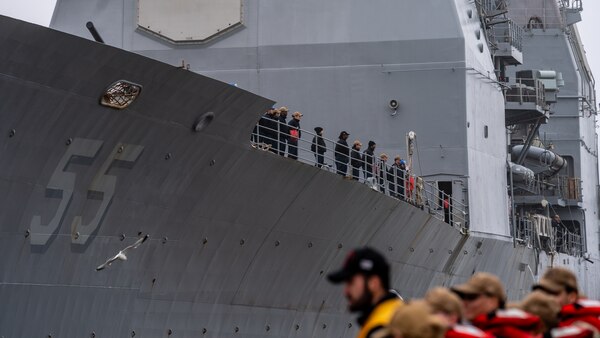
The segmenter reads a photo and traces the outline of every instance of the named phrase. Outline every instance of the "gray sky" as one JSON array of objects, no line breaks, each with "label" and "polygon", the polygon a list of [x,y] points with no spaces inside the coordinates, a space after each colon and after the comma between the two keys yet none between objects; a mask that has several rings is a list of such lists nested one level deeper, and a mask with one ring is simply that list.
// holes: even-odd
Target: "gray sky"
[{"label": "gray sky", "polygon": [[[600,20],[596,17],[600,12],[600,0],[583,0],[583,7],[584,9],[582,13],[583,21],[577,24],[579,30],[581,34],[586,53],[587,58],[591,68],[594,72],[596,81],[600,81],[600,41],[597,36],[600,31]],[[0,14],[17,18],[46,26],[49,24],[56,0],[0,0]]]},{"label": "gray sky", "polygon": [[588,61],[593,72],[597,84],[595,89],[598,91],[600,79],[600,40],[598,37],[600,30],[600,21],[597,17],[600,13],[600,1],[596,0],[584,0],[583,3],[582,21],[576,24],[582,37],[583,43]]},{"label": "gray sky", "polygon": [[56,2],[56,0],[0,0],[0,14],[16,18],[41,25],[48,26],[50,22],[52,13]]}]

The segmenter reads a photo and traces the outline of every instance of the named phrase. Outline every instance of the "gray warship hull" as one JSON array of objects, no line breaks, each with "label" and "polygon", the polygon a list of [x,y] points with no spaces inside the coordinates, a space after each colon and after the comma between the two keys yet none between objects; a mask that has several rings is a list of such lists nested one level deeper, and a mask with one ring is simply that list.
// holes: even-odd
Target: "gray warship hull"
[{"label": "gray warship hull", "polygon": [[[302,60],[286,50],[262,46],[255,55],[262,65],[241,86],[257,93],[277,96],[306,109],[331,111],[323,121],[327,130],[334,130],[340,118],[355,119],[356,134],[365,136],[378,127],[382,148],[390,151],[399,144],[397,124],[422,126],[417,132],[424,138],[422,174],[453,183],[455,198],[469,202],[470,225],[455,226],[439,220],[426,210],[389,197],[366,186],[318,168],[251,147],[248,138],[257,120],[273,102],[228,84],[108,46],[2,17],[0,21],[0,158],[1,205],[0,222],[0,336],[9,337],[336,337],[354,335],[357,327],[351,314],[347,314],[340,288],[326,282],[326,273],[339,267],[348,249],[367,244],[383,251],[392,263],[392,286],[405,298],[421,297],[430,286],[462,283],[476,271],[487,271],[500,275],[512,300],[526,294],[544,268],[558,264],[574,269],[589,296],[597,295],[598,269],[581,257],[546,252],[516,242],[509,232],[506,194],[505,147],[502,95],[492,78],[479,70],[491,65],[478,49],[475,33],[461,39],[445,36],[432,45],[430,41],[383,42],[386,50],[397,50],[398,54],[341,59],[342,66],[318,59]],[[139,97],[125,110],[116,110],[98,104],[106,88],[121,79],[143,86]],[[239,61],[224,59],[218,42],[212,42],[220,66],[210,72],[211,57],[198,70],[231,83],[249,70],[224,69]],[[460,1],[446,6],[459,13],[457,21],[422,33],[426,37],[446,28],[461,31],[474,27],[468,20],[467,4]],[[402,96],[400,114],[394,118],[387,109],[387,100],[410,90],[412,82],[418,92],[443,93],[438,100],[423,101],[424,96]],[[336,55],[349,48],[380,50],[381,44],[313,45],[315,55],[327,59],[328,51]],[[418,104],[426,111],[439,111],[450,102],[456,106],[441,123],[407,113]],[[146,234],[149,239],[99,272],[96,268]],[[294,87],[305,88],[306,82],[318,84],[314,96],[292,94]],[[369,123],[360,118],[360,111],[376,105],[378,115]],[[289,63],[263,70],[279,62],[268,55],[287,55]],[[330,90],[330,86],[350,81],[353,91]],[[419,64],[419,58],[441,48],[445,53]],[[387,65],[363,66],[378,58],[389,60]],[[299,68],[312,76],[292,78]],[[361,92],[382,92],[371,97],[352,95]],[[445,141],[432,137],[447,130]],[[384,83],[367,91],[368,83]],[[186,56],[194,53],[183,46]],[[125,37],[123,44],[136,42]]]},{"label": "gray warship hull", "polygon": [[[84,337],[167,336],[187,337],[198,336],[340,336],[355,331],[352,319],[345,312],[340,290],[326,281],[325,273],[336,268],[349,248],[366,244],[381,248],[393,262],[394,284],[405,297],[420,295],[432,285],[455,283],[468,277],[473,270],[495,266],[494,272],[514,279],[510,293],[518,297],[534,280],[529,271],[519,271],[519,265],[532,260],[530,249],[513,249],[510,241],[469,238],[424,211],[317,168],[248,147],[248,136],[257,118],[272,102],[234,87],[136,55],[2,17],[1,26],[2,55],[0,120],[3,127],[2,160],[1,297],[1,334],[5,337]],[[122,78],[143,85],[142,93],[132,106],[122,111],[100,106],[99,98],[107,85]],[[150,240],[128,254],[128,259],[99,271],[94,268],[140,237],[137,233],[150,235]],[[214,120],[198,133],[193,131],[194,122],[207,111],[214,111]],[[115,177],[113,191],[99,191],[97,174]],[[75,177],[71,197],[67,198],[68,178],[52,179],[56,172]],[[498,266],[495,254],[481,255],[489,250],[507,258]],[[101,218],[94,230],[90,228],[99,213]],[[32,229],[35,217],[41,218],[39,227]],[[84,241],[77,237],[87,230],[89,237]],[[72,221],[79,216],[81,231]],[[126,152],[136,146],[136,156]]]}]

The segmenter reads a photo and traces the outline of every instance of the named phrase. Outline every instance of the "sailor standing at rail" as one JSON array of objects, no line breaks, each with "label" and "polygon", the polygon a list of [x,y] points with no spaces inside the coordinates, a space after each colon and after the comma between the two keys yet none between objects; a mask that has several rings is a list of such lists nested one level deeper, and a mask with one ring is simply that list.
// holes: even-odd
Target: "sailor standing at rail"
[{"label": "sailor standing at rail", "polygon": [[280,113],[278,123],[279,121],[279,155],[285,156],[287,145],[289,138],[289,127],[286,120],[287,119],[288,107],[283,106],[278,109]]},{"label": "sailor standing at rail", "polygon": [[391,179],[389,184],[389,188],[391,196],[401,199],[404,199],[405,181],[406,161],[402,160],[400,156],[396,156],[392,165],[390,169]]},{"label": "sailor standing at rail", "polygon": [[347,140],[349,133],[343,130],[340,134],[334,150],[335,150],[335,155],[334,155],[336,167],[336,172],[343,177],[346,177],[347,171],[347,166],[349,161],[350,155],[350,149],[348,146]]},{"label": "sailor standing at rail", "polygon": [[389,173],[389,169],[387,164],[388,156],[387,154],[383,153],[381,153],[379,162],[377,164],[376,170],[378,179],[379,187],[379,191],[383,193],[385,193],[385,186],[386,186],[385,182],[387,181],[391,181],[391,176]]},{"label": "sailor standing at rail", "polygon": [[315,135],[312,142],[311,146],[311,150],[314,154],[315,158],[315,165],[319,168],[324,167],[324,154],[326,151],[326,144],[323,137],[323,127],[314,127]]},{"label": "sailor standing at rail", "polygon": [[328,274],[328,279],[335,284],[344,283],[344,294],[348,301],[348,308],[350,312],[356,312],[360,313],[357,320],[361,328],[357,336],[359,338],[372,338],[374,334],[389,324],[393,314],[403,303],[397,296],[390,292],[390,268],[384,257],[379,252],[367,247],[363,247],[352,251],[347,255],[342,269]]},{"label": "sailor standing at rail", "polygon": [[352,147],[351,152],[351,163],[350,161],[352,168],[352,178],[355,180],[359,180],[360,176],[360,173],[361,169],[364,169],[364,162],[363,155],[361,155],[360,150],[362,146],[362,144],[359,140],[355,140]]},{"label": "sailor standing at rail", "polygon": [[268,138],[268,142],[271,146],[268,150],[278,155],[279,151],[279,132],[280,134],[279,127],[279,119],[280,113],[278,109],[273,109],[269,119],[268,120],[268,131],[270,135]]},{"label": "sailor standing at rail", "polygon": [[376,143],[373,141],[369,141],[368,144],[368,148],[364,151],[363,158],[365,163],[364,167],[365,179],[367,181],[373,176],[375,164],[375,157],[374,152],[376,147]]},{"label": "sailor standing at rail", "polygon": [[258,141],[263,144],[271,151],[277,153],[278,142],[276,141],[277,135],[277,118],[278,110],[274,108],[270,108],[261,118],[258,123],[257,130],[258,137]]},{"label": "sailor standing at rail", "polygon": [[292,159],[298,159],[298,142],[301,137],[301,133],[300,120],[303,114],[297,111],[292,114],[292,119],[288,123],[289,130],[288,147],[288,157]]}]

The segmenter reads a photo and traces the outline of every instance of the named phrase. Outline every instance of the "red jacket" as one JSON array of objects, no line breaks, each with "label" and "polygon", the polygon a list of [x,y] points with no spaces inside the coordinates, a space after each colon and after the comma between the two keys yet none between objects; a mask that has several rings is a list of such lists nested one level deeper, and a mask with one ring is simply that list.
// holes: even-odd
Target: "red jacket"
[{"label": "red jacket", "polygon": [[507,310],[498,310],[494,312],[477,316],[473,321],[473,325],[496,337],[517,338],[532,338],[536,336],[532,333],[540,328],[541,324],[541,318],[518,309],[509,309]]},{"label": "red jacket", "polygon": [[563,306],[560,313],[561,320],[559,324],[560,327],[568,326],[579,321],[584,322],[591,325],[600,331],[600,302],[595,300],[580,299],[574,303]]}]

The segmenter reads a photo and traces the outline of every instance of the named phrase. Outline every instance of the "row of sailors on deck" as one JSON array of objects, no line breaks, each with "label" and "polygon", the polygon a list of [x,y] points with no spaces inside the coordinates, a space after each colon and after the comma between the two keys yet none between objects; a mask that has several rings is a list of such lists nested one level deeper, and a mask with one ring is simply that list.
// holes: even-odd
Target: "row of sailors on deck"
[{"label": "row of sailors on deck", "polygon": [[350,311],[359,313],[358,322],[361,327],[358,338],[440,338],[444,337],[487,338],[539,338],[552,337],[571,338],[575,337],[588,338],[600,338],[600,302],[587,299],[580,293],[576,277],[570,270],[559,267],[548,269],[526,298],[517,302],[508,302],[504,287],[497,276],[484,272],[475,273],[467,282],[448,288],[436,287],[428,291],[422,299],[416,299],[406,303],[390,290],[390,268],[385,258],[373,248],[363,247],[350,252],[340,270],[328,274],[328,279],[335,284],[345,283],[344,292]]},{"label": "row of sailors on deck", "polygon": [[[388,155],[384,153],[380,154],[378,161],[375,154],[376,144],[373,140],[368,142],[368,147],[361,153],[362,143],[358,140],[354,141],[352,147],[348,145],[347,140],[350,134],[346,131],[342,131],[335,146],[334,153],[334,160],[337,173],[344,177],[359,180],[362,176],[367,182],[370,178],[378,182],[379,190],[384,192],[387,188],[392,196],[400,197],[404,195],[404,185],[407,167],[405,162],[400,156],[396,156],[391,166],[387,164]],[[289,111],[287,107],[271,108],[259,121],[253,132],[252,140],[259,143],[266,144],[271,151],[282,156],[286,155],[287,148],[287,158],[298,159],[298,142],[301,137],[300,121],[304,114],[296,111],[292,115],[292,119],[287,123],[287,115]],[[323,137],[324,129],[316,126],[311,146],[311,150],[315,157],[315,167],[325,167],[325,154],[327,150],[327,146]]]},{"label": "row of sailors on deck", "polygon": [[287,156],[292,159],[298,159],[298,141],[301,137],[300,121],[303,114],[297,111],[292,114],[292,119],[287,123],[287,115],[289,111],[287,107],[282,107],[278,108],[271,108],[261,118],[255,127],[252,136],[252,141],[268,145],[270,151],[285,157],[287,147]]},{"label": "row of sailors on deck", "polygon": [[[348,137],[350,134],[344,130],[340,134],[334,150],[335,157],[336,172],[343,177],[351,178],[355,180],[360,180],[362,171],[365,180],[376,177],[379,184],[379,191],[385,192],[385,182],[389,182],[388,188],[391,195],[404,196],[404,185],[407,167],[405,161],[399,156],[394,157],[394,162],[390,167],[387,163],[389,156],[383,152],[379,156],[378,162],[375,154],[376,144],[373,140],[368,142],[368,147],[361,153],[362,144],[359,140],[355,140],[350,148],[347,142]],[[313,139],[311,149],[315,155],[317,167],[322,167],[326,148],[325,143],[322,137],[323,133],[323,128],[317,126],[315,129],[316,135]],[[348,176],[348,164],[350,164],[350,169],[351,176]]]},{"label": "row of sailors on deck", "polygon": [[[387,165],[388,155],[382,152],[379,157],[380,161],[375,161],[375,155],[376,143],[369,140],[367,149],[361,154],[362,143],[358,140],[354,141],[351,149],[347,142],[348,137],[350,134],[343,130],[340,134],[334,150],[335,156],[336,172],[342,176],[346,176],[348,172],[348,163],[351,167],[352,178],[356,180],[360,179],[360,171],[363,170],[365,179],[376,176],[380,176],[389,170]],[[406,171],[406,162],[397,156],[394,161],[394,166],[401,170]],[[318,141],[317,137],[322,134],[322,128],[318,127],[314,130],[318,133],[313,142],[314,145]]]}]

